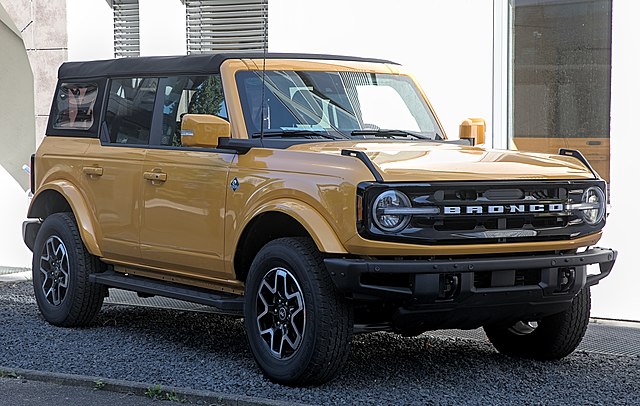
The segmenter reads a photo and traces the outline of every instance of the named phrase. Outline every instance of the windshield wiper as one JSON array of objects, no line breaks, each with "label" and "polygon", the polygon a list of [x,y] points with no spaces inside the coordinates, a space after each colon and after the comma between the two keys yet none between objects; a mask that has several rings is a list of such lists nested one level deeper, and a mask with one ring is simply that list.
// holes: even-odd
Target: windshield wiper
[{"label": "windshield wiper", "polygon": [[[318,136],[324,138],[335,140],[345,138],[326,132],[314,130],[300,129],[283,129],[281,130],[268,130],[263,132],[262,137],[266,138],[271,137],[311,137]],[[251,134],[253,138],[261,138],[261,132]]]},{"label": "windshield wiper", "polygon": [[388,138],[399,137],[406,137],[410,136],[414,137],[418,139],[437,140],[442,138],[437,134],[432,137],[416,132],[404,130],[386,129],[359,129],[351,131],[351,136],[371,136]]}]

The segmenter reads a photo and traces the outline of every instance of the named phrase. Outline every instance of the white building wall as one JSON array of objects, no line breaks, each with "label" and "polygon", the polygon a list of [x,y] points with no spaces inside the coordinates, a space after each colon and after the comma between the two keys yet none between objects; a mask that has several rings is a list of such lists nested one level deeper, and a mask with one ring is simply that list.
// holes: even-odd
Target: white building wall
[{"label": "white building wall", "polygon": [[[43,138],[49,112],[52,92],[56,82],[57,67],[67,58],[66,0],[0,0],[0,2],[20,32],[30,62],[34,83],[35,131],[36,145]],[[8,64],[11,60],[6,59]]]},{"label": "white building wall", "polygon": [[[24,92],[14,97],[6,97],[0,111],[0,131],[5,136],[15,138],[9,141],[3,139],[4,153],[9,152],[15,156],[3,161],[3,165],[0,169],[0,189],[2,193],[0,224],[0,268],[29,267],[31,254],[22,241],[21,232],[21,222],[25,219],[29,201],[25,190],[28,186],[28,175],[21,170],[22,166],[29,163],[30,156],[36,145],[43,137],[56,80],[57,68],[67,57],[66,12],[66,0],[0,0],[2,21],[10,19],[9,25],[15,27],[17,36],[13,38],[2,37],[0,43],[2,54],[0,73],[5,86],[0,86],[0,92],[3,96],[15,94],[18,87]],[[18,109],[18,114],[11,110]]]},{"label": "white building wall", "polygon": [[637,99],[640,92],[640,80],[638,76],[640,69],[640,26],[637,21],[640,10],[640,3],[636,0],[614,0],[612,7],[613,28],[612,43],[612,90],[611,115],[611,211],[603,238],[598,245],[615,248],[619,251],[619,256],[611,275],[592,290],[593,307],[592,314],[602,317],[618,319],[640,320],[640,270],[634,256],[639,245],[640,220],[638,206],[638,154],[640,150],[640,137],[638,133],[638,113],[639,105]]},{"label": "white building wall", "polygon": [[114,54],[114,44],[113,11],[107,1],[103,0],[67,0],[68,61],[76,61],[113,58]]},{"label": "white building wall", "polygon": [[4,10],[5,2],[0,2],[0,49],[4,58],[0,66],[0,94],[4,96],[0,98],[0,161],[0,188],[2,195],[0,202],[0,274],[7,268],[24,268],[29,266],[31,253],[22,241],[21,234],[21,224],[26,215],[28,204],[28,198],[25,190],[29,184],[29,175],[21,169],[23,164],[28,164],[35,142],[34,76],[32,72],[24,41],[20,33],[28,22],[25,15],[22,20],[15,17],[17,3],[11,3],[13,17]]},{"label": "white building wall", "polygon": [[463,119],[469,117],[483,117],[487,122],[487,131],[491,134],[492,100],[493,0],[445,0],[403,1],[362,0],[354,1],[334,0],[312,1],[286,0],[269,0],[269,51],[338,54],[388,59],[402,64],[413,72],[432,103],[450,138],[458,138],[458,126]]},{"label": "white building wall", "polygon": [[0,272],[6,268],[31,268],[31,251],[27,248],[22,239],[21,231],[22,223],[26,217],[29,201],[27,194],[9,173],[0,165],[0,187],[2,187],[2,202],[0,206],[2,213],[0,217],[0,248]]},{"label": "white building wall", "polygon": [[[100,59],[114,58],[114,40],[113,11],[108,2],[104,0],[67,0],[67,8],[69,60],[74,61]],[[186,54],[186,11],[185,6],[181,0],[139,0],[140,30],[140,56]]]},{"label": "white building wall", "polygon": [[139,0],[140,24],[140,56],[146,56],[169,55],[181,55],[186,54],[186,8],[182,1],[178,0]]}]

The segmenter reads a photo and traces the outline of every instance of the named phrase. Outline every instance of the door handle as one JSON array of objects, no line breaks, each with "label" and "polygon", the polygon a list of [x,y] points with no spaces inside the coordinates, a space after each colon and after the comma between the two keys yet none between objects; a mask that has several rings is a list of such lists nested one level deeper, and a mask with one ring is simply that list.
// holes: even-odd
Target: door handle
[{"label": "door handle", "polygon": [[103,174],[103,168],[101,167],[92,166],[90,167],[83,167],[83,173],[84,173],[90,176],[102,176]]},{"label": "door handle", "polygon": [[144,179],[152,181],[152,183],[161,182],[165,182],[167,179],[167,174],[162,172],[144,172],[143,175]]},{"label": "door handle", "polygon": [[588,140],[587,145],[600,145],[603,143],[600,141],[589,141]]}]

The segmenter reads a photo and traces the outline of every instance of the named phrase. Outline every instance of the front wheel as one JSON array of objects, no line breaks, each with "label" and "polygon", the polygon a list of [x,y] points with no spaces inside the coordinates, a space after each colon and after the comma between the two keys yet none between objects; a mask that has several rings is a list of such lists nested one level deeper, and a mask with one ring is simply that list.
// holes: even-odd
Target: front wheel
[{"label": "front wheel", "polygon": [[266,244],[260,251],[251,265],[245,288],[245,326],[251,350],[258,364],[268,378],[276,382],[289,385],[304,385],[324,383],[333,378],[345,364],[349,350],[353,327],[353,310],[338,293],[326,270],[321,255],[311,240],[304,238],[281,238]]},{"label": "front wheel", "polygon": [[570,354],[577,348],[585,334],[589,320],[591,302],[589,286],[579,292],[568,309],[560,313],[545,317],[537,321],[520,321],[510,326],[485,326],[484,330],[489,340],[498,351],[506,355],[541,360],[555,360],[560,359]]},{"label": "front wheel", "polygon": [[56,213],[47,217],[40,228],[35,241],[33,252],[33,284],[36,301],[41,312],[45,319],[53,325],[69,327],[87,325],[92,321],[102,305],[106,290],[104,286],[89,282],[89,275],[99,270],[100,265],[99,260],[88,252],[82,241],[74,216],[70,213]]}]

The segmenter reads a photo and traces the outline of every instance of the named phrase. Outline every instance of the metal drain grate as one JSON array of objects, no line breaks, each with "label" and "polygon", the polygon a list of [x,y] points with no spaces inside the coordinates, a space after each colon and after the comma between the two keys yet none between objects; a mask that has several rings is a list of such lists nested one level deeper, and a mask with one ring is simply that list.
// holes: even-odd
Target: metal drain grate
[{"label": "metal drain grate", "polygon": [[[576,350],[593,353],[628,356],[640,356],[640,322],[624,322],[602,319],[592,319],[582,342]],[[109,297],[105,299],[105,304],[149,307],[204,312],[213,312],[212,307],[156,296],[148,298],[139,298],[136,293],[112,288],[109,292]],[[430,336],[441,337],[463,338],[489,342],[481,328],[473,330],[442,330],[425,333]]]},{"label": "metal drain grate", "polygon": [[584,339],[578,349],[584,351],[604,354],[608,354],[632,356],[640,356],[640,323],[617,323],[613,321],[599,320],[592,320],[588,328]]},{"label": "metal drain grate", "polygon": [[[628,356],[640,356],[640,322],[621,322],[610,320],[596,319],[592,319],[588,327],[586,334],[577,350],[593,353]],[[444,337],[463,338],[489,342],[482,328],[473,330],[444,330],[425,333],[437,337]]]}]

